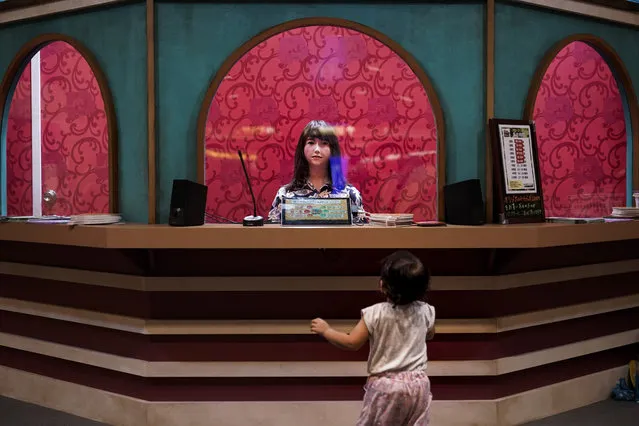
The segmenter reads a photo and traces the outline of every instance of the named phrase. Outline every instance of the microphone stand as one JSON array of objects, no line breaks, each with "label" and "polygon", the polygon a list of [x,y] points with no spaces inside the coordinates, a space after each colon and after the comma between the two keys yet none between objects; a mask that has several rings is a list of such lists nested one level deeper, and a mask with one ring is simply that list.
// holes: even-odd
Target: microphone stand
[{"label": "microphone stand", "polygon": [[238,150],[238,153],[249,189],[253,204],[253,216],[246,216],[243,220],[243,226],[249,226],[256,227],[264,225],[264,221],[263,217],[257,215],[257,207],[252,186],[243,158],[242,154],[240,150]]}]

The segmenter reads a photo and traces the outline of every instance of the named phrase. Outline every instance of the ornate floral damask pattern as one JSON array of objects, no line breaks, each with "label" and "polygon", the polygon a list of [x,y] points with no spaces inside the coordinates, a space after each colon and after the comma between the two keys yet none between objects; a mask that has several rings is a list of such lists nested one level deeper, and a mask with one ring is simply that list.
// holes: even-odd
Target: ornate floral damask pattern
[{"label": "ornate floral damask pattern", "polygon": [[22,216],[31,215],[33,211],[32,202],[32,139],[31,100],[31,65],[27,64],[15,88],[9,109],[6,132],[6,173],[7,215],[12,216]]},{"label": "ornate floral damask pattern", "polygon": [[[109,174],[108,153],[109,145],[107,121],[103,100],[96,77],[84,57],[73,46],[61,41],[47,44],[40,52],[41,141],[42,191],[54,190],[57,195],[57,202],[51,209],[43,204],[42,213],[64,215],[88,213],[106,213],[109,209]],[[18,87],[29,85],[28,89],[15,92],[10,111],[7,141],[8,188],[16,187],[15,196],[8,195],[7,209],[9,214],[31,214],[31,102],[32,90],[39,90],[30,86],[30,67],[21,74]],[[13,152],[21,152],[29,161],[21,161]],[[29,108],[19,106],[24,98]],[[27,144],[26,137],[20,136],[20,132],[29,135]]]},{"label": "ornate floral damask pattern", "polygon": [[308,26],[282,32],[254,47],[236,62],[218,87],[208,113],[205,132],[206,163],[205,174],[208,191],[207,210],[213,214],[237,220],[252,212],[252,205],[237,153],[238,148],[248,155],[248,170],[255,192],[259,214],[266,216],[279,187],[290,182],[293,174],[293,160],[296,144],[304,126],[312,119],[325,120],[336,128],[347,167],[347,179],[362,192],[365,210],[373,212],[413,212],[417,220],[437,219],[437,131],[431,105],[421,82],[401,57],[380,41],[354,30],[335,26]]},{"label": "ornate floral damask pattern", "polygon": [[76,49],[64,42],[53,42],[41,50],[42,183],[43,192],[52,189],[58,193],[58,201],[52,211],[47,212],[44,208],[43,213],[58,214],[105,213],[109,211],[109,166],[108,161],[109,139],[104,102],[97,80],[87,61]]},{"label": "ornate floral damask pattern", "polygon": [[583,42],[573,42],[559,52],[546,71],[535,102],[533,117],[536,123],[539,157],[546,216],[565,217],[599,217],[609,215],[613,206],[624,206],[626,201],[627,144],[626,129],[622,99],[614,75],[605,61],[595,49]]}]

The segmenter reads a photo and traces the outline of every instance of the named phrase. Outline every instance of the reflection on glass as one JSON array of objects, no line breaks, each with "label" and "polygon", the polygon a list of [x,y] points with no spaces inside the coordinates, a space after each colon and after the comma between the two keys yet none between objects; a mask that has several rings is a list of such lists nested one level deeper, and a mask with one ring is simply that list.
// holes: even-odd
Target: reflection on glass
[{"label": "reflection on glass", "polygon": [[624,206],[626,202],[627,145],[626,126],[622,100],[616,80],[609,66],[597,51],[584,42],[572,42],[560,51],[545,72],[535,103],[533,114],[536,126],[546,217],[600,217],[610,215],[614,206]]},{"label": "reflection on glass", "polygon": [[205,179],[209,189],[207,207],[209,212],[235,220],[252,213],[251,203],[236,152],[239,148],[248,154],[248,167],[258,204],[258,214],[267,215],[279,188],[292,182],[296,147],[303,128],[312,120],[324,120],[333,128],[338,138],[348,183],[360,191],[364,209],[374,212],[412,212],[417,220],[437,219],[437,131],[431,106],[422,83],[401,57],[381,42],[363,33],[337,26],[307,26],[279,33],[251,49],[238,60],[221,82],[209,107],[205,131]]},{"label": "reflection on glass", "polygon": [[[6,138],[7,190],[7,214],[11,216],[67,215],[87,213],[106,213],[109,209],[109,138],[103,98],[96,78],[85,58],[70,44],[59,40],[46,45],[35,54],[19,76],[9,107]],[[43,197],[53,191],[56,195],[54,204],[48,196],[46,203]]]}]

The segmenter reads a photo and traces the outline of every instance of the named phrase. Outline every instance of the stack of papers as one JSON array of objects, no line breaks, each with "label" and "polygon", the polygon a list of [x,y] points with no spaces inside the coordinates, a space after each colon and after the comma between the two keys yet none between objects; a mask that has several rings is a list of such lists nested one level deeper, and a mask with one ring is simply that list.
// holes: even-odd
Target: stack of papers
[{"label": "stack of papers", "polygon": [[575,224],[584,223],[599,223],[604,222],[604,218],[589,218],[567,217],[546,217],[546,222],[557,223],[571,223]]},{"label": "stack of papers", "polygon": [[104,225],[117,223],[121,221],[121,216],[113,214],[85,214],[81,215],[75,215],[71,217],[69,224],[72,225]]},{"label": "stack of papers", "polygon": [[613,207],[613,211],[610,217],[616,218],[639,219],[639,207]]},{"label": "stack of papers", "polygon": [[35,217],[29,218],[27,222],[30,223],[53,224],[66,224],[70,222],[70,217],[64,216],[49,215],[47,216]]},{"label": "stack of papers", "polygon": [[0,216],[0,222],[26,222],[29,220],[34,218],[34,216]]},{"label": "stack of papers", "polygon": [[369,219],[370,217],[370,225],[393,227],[402,226],[411,226],[413,222],[414,215],[405,213],[405,214],[376,213],[375,213],[371,213]]},{"label": "stack of papers", "polygon": [[46,216],[0,216],[0,223],[9,222],[16,222],[39,223],[67,223],[70,219],[70,217],[66,216],[48,215]]}]

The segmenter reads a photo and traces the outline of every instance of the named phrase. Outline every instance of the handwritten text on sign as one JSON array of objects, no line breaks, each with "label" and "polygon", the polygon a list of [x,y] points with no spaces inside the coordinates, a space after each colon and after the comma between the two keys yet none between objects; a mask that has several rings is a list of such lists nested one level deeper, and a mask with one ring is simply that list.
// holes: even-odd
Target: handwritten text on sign
[{"label": "handwritten text on sign", "polygon": [[506,217],[531,217],[542,216],[543,214],[541,206],[542,200],[540,196],[535,194],[523,194],[519,195],[510,195],[505,197],[504,210]]}]

